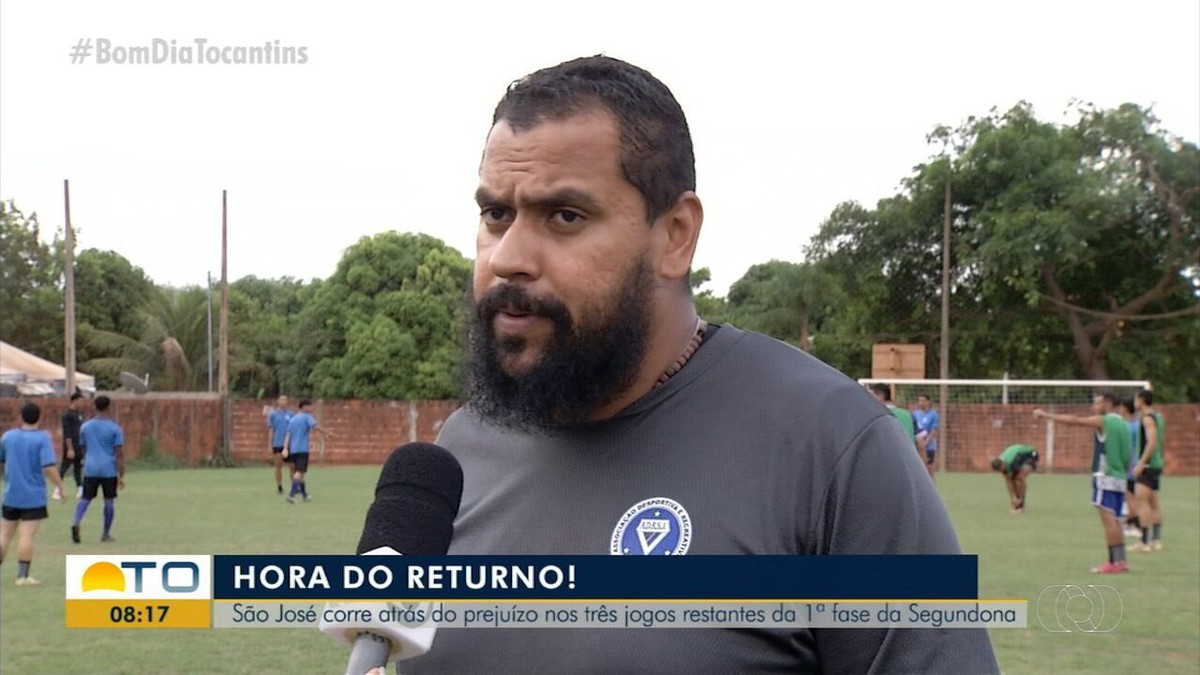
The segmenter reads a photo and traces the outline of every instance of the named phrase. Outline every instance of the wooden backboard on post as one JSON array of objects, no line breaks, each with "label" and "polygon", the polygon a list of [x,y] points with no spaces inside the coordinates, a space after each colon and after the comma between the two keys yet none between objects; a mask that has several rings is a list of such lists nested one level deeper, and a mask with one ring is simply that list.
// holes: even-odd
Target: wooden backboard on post
[{"label": "wooden backboard on post", "polygon": [[872,378],[886,380],[922,379],[926,378],[925,361],[926,347],[922,344],[879,343],[872,346]]}]

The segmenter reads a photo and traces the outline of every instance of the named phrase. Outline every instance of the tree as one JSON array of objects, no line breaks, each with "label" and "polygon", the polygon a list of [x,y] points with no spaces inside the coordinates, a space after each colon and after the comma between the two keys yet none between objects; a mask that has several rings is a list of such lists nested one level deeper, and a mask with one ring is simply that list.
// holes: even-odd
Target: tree
[{"label": "tree", "polygon": [[0,340],[55,362],[59,362],[63,354],[63,295],[60,283],[62,268],[59,255],[62,243],[56,238],[51,246],[40,240],[40,225],[35,212],[27,216],[18,209],[13,200],[0,203],[0,312],[4,313],[0,325]]},{"label": "tree", "polygon": [[[830,304],[813,353],[853,376],[868,376],[873,342],[934,344],[939,336],[941,204],[931,205],[913,179],[907,186],[916,196],[898,195],[880,200],[873,210],[854,203],[844,203],[835,208],[805,251],[808,259],[830,277],[838,292],[837,301]],[[935,348],[927,349],[926,372],[937,372]]]},{"label": "tree", "polygon": [[[261,364],[266,374],[265,379],[255,370],[244,371],[231,379],[231,391],[238,395],[258,397],[264,395],[274,396],[287,391],[299,391],[304,388],[290,388],[283,383],[295,375],[288,368],[288,356],[299,336],[296,331],[297,319],[304,306],[304,298],[309,286],[304,282],[286,277],[277,280],[246,276],[230,284],[231,294],[230,312],[231,338],[249,361]],[[308,371],[296,379],[304,380]]]},{"label": "tree", "polygon": [[[82,364],[99,355],[91,352],[88,347],[95,337],[96,330],[134,337],[140,336],[145,329],[144,310],[156,291],[154,284],[141,269],[116,252],[87,249],[76,255],[75,262],[77,361]],[[97,379],[97,386],[102,389],[113,389],[119,386],[115,372],[92,373]]]},{"label": "tree", "polygon": [[[98,355],[85,363],[84,368],[113,379],[121,371],[150,376],[151,388],[161,391],[198,391],[207,389],[208,338],[206,289],[192,286],[184,288],[158,288],[142,311],[144,330],[137,338],[110,331],[94,331],[87,345],[90,352]],[[260,385],[270,379],[268,368],[248,356],[235,330],[231,326],[230,367],[231,381],[248,381]],[[231,316],[235,307],[247,303],[246,297],[231,292]]]},{"label": "tree", "polygon": [[806,351],[810,349],[814,330],[828,315],[840,296],[834,278],[814,263],[795,263],[773,260],[766,263],[752,266],[742,278],[731,287],[728,299],[731,315],[744,326],[793,343]]},{"label": "tree", "polygon": [[1036,121],[1028,105],[970,123],[960,131],[969,146],[960,158],[955,174],[962,173],[964,198],[971,200],[977,243],[970,258],[990,284],[1007,286],[1023,294],[1031,305],[1056,315],[1067,325],[1081,369],[1091,378],[1109,378],[1108,356],[1116,344],[1155,322],[1196,314],[1200,307],[1186,272],[1200,263],[1200,154],[1196,146],[1169,135],[1149,112],[1128,103],[1112,111],[1082,107],[1078,124],[1068,128]]},{"label": "tree", "polygon": [[[349,398],[452,398],[458,394],[456,372],[459,351],[457,343],[465,313],[470,264],[456,251],[429,235],[387,232],[364,238],[346,250],[333,276],[313,288],[298,319],[296,347],[286,365],[290,373],[287,385],[293,391],[307,390],[318,396]],[[303,382],[295,377],[310,368]]]},{"label": "tree", "polygon": [[[1195,146],[1167,134],[1147,112],[1129,104],[1108,112],[1080,107],[1078,124],[1063,126],[1038,121],[1026,103],[1008,111],[971,119],[957,129],[938,128],[932,136],[947,148],[903,181],[901,194],[881,200],[872,210],[849,202],[834,209],[807,252],[837,278],[846,295],[828,325],[829,332],[851,340],[857,335],[853,371],[865,373],[870,341],[919,342],[935,348],[939,332],[941,234],[946,184],[951,185],[951,373],[959,377],[1074,377],[1150,379],[1182,396],[1200,396],[1196,331],[1200,300],[1194,280],[1200,257],[1200,157]],[[936,372],[936,349],[930,348],[927,371]],[[829,345],[823,332],[818,352]],[[1179,367],[1163,367],[1174,357]]]},{"label": "tree", "polygon": [[692,291],[697,314],[711,323],[721,323],[727,320],[728,307],[724,298],[716,297],[711,289],[700,290],[702,286],[711,281],[711,271],[706,266],[692,271],[689,281]]},{"label": "tree", "polygon": [[117,252],[87,249],[77,255],[75,261],[76,318],[80,325],[87,324],[94,329],[138,336],[144,328],[142,310],[155,294],[155,286],[140,267],[135,266]]}]

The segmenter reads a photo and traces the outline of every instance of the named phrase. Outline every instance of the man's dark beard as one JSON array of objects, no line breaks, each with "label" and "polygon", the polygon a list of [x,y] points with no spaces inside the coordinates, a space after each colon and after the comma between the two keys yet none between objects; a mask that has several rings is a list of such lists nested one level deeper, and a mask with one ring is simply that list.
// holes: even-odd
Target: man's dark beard
[{"label": "man's dark beard", "polygon": [[[610,298],[608,307],[590,307],[574,322],[565,306],[554,298],[532,298],[523,286],[509,282],[491,289],[473,308],[468,339],[469,407],[489,421],[510,428],[525,430],[586,422],[601,406],[609,403],[632,384],[645,355],[649,329],[649,306],[654,280],[647,260],[637,261],[617,293]],[[525,372],[512,377],[501,368],[501,353],[520,353],[526,339],[512,336],[497,340],[493,319],[502,308],[544,317],[553,322],[554,330],[538,361]]]}]

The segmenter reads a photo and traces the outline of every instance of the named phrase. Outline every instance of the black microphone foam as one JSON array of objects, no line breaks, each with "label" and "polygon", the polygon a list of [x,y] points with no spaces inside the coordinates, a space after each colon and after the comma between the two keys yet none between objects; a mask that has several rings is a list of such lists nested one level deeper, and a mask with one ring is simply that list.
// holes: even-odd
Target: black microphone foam
[{"label": "black microphone foam", "polygon": [[394,450],[383,467],[375,490],[375,500],[368,511],[357,550],[358,555],[382,547],[389,547],[404,555],[445,555],[448,550],[462,494],[463,476],[460,464],[447,450],[430,443],[408,443]]}]

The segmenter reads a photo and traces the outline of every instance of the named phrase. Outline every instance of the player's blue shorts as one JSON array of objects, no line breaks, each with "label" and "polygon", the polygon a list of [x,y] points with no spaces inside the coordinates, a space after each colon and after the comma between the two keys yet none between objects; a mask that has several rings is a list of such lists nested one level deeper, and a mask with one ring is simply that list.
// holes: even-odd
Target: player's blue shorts
[{"label": "player's blue shorts", "polygon": [[1098,507],[1111,512],[1116,516],[1120,516],[1125,502],[1125,493],[1121,491],[1105,490],[1099,488],[1093,480],[1092,499],[1092,504]]}]

